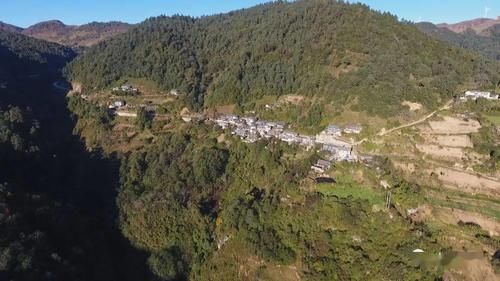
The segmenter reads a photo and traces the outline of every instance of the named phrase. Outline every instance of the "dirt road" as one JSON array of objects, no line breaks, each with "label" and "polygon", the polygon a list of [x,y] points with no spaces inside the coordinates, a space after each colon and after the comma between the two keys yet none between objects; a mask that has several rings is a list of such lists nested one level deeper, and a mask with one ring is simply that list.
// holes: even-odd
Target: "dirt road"
[{"label": "dirt road", "polygon": [[[381,129],[376,135],[377,136],[384,136],[393,132],[398,131],[402,129],[415,126],[424,122],[431,118],[437,113],[441,111],[446,110],[450,108],[452,103],[454,99],[450,100],[444,105],[438,109],[432,112],[420,119],[409,123],[386,130],[385,128]],[[365,138],[354,144],[355,145],[359,145],[369,140],[369,138]]]}]

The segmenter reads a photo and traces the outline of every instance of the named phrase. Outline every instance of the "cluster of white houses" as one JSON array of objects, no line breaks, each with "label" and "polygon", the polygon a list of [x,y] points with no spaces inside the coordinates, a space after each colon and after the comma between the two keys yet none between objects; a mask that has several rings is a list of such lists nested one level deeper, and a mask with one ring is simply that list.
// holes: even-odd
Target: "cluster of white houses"
[{"label": "cluster of white houses", "polygon": [[139,92],[138,88],[132,86],[127,84],[123,85],[119,87],[116,87],[111,90],[114,92],[122,92],[134,94]]},{"label": "cluster of white houses", "polygon": [[281,122],[258,120],[253,117],[240,117],[233,115],[222,115],[211,120],[223,129],[230,128],[232,133],[244,141],[251,143],[261,139],[266,139],[275,138],[290,144],[296,144],[311,149],[316,145],[320,145],[320,150],[325,152],[327,158],[319,160],[317,164],[310,168],[317,172],[322,173],[329,169],[333,162],[338,161],[356,161],[357,157],[353,151],[352,144],[340,138],[343,133],[350,134],[359,134],[363,128],[359,125],[349,125],[343,128],[333,125],[328,126],[326,129],[316,136],[303,135],[287,130],[285,124]]},{"label": "cluster of white houses", "polygon": [[499,99],[499,95],[494,93],[483,91],[466,91],[464,95],[465,96],[460,97],[460,100],[464,101],[469,100],[476,100],[480,98],[482,98],[488,100],[497,100]]}]

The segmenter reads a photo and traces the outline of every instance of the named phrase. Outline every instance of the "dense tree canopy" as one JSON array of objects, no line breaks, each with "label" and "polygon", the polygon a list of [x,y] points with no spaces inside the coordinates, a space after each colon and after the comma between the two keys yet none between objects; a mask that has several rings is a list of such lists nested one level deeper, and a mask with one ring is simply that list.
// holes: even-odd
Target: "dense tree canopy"
[{"label": "dense tree canopy", "polygon": [[423,34],[412,24],[400,22],[392,15],[378,13],[361,4],[349,4],[325,0],[286,2],[279,1],[225,14],[196,18],[174,16],[151,18],[127,33],[89,49],[87,53],[74,61],[68,69],[71,78],[83,82],[86,87],[106,87],[121,77],[144,77],[153,80],[166,89],[181,89],[187,96],[187,101],[194,106],[234,103],[243,104],[254,101],[265,95],[301,94],[310,97],[320,97],[340,105],[348,104],[359,110],[387,116],[401,109],[401,100],[419,101],[430,107],[455,94],[458,86],[471,82],[479,87],[493,85],[499,80],[497,66],[462,50],[453,48]]},{"label": "dense tree canopy", "polygon": [[2,58],[2,63],[0,66],[0,83],[4,79],[14,76],[19,77],[29,77],[53,75],[59,75],[61,68],[65,66],[68,62],[76,56],[76,53],[69,48],[64,47],[57,44],[31,38],[20,34],[0,31],[0,55]]},{"label": "dense tree canopy", "polygon": [[[414,267],[410,261],[409,250],[424,243],[427,248],[440,248],[432,239],[432,233],[424,237],[416,234],[426,229],[414,228],[400,217],[390,219],[384,212],[372,212],[372,202],[363,199],[328,197],[299,190],[300,182],[307,174],[315,153],[298,161],[288,159],[284,156],[294,150],[285,145],[271,142],[261,142],[249,145],[236,141],[230,146],[215,141],[213,131],[207,127],[201,126],[167,134],[152,145],[142,150],[131,153],[122,163],[122,183],[118,199],[122,231],[135,245],[149,253],[148,264],[154,273],[166,280],[241,280],[237,269],[248,266],[252,261],[234,261],[249,255],[268,265],[279,264],[284,267],[302,265],[304,280],[338,280],[359,279],[368,271],[372,271],[371,278],[383,280],[399,274],[406,280],[433,280],[440,272],[422,267]],[[363,243],[353,242],[352,235],[359,235]],[[392,255],[381,254],[388,250]],[[236,247],[236,252],[232,252],[231,247]]]}]

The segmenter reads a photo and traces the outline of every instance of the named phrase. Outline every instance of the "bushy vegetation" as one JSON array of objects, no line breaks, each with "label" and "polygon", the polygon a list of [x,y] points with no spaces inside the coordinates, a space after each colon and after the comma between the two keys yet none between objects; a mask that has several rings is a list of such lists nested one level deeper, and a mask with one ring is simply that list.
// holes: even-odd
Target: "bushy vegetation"
[{"label": "bushy vegetation", "polygon": [[[401,102],[405,100],[418,101],[431,109],[455,94],[458,86],[467,83],[475,83],[478,87],[495,85],[499,80],[497,65],[486,61],[465,51],[451,47],[423,34],[414,25],[398,21],[394,16],[372,11],[364,5],[322,0],[313,1],[275,2],[226,14],[197,18],[175,16],[151,18],[125,34],[99,44],[74,61],[67,70],[71,79],[80,81],[89,89],[96,86],[103,89],[122,77],[145,77],[153,80],[166,89],[180,89],[191,106],[196,107],[233,103],[251,108],[254,101],[266,95],[297,94],[321,99],[320,103],[313,105],[312,113],[321,112],[321,105],[332,102],[337,106],[349,105],[352,109],[385,116],[390,116],[402,110]],[[322,116],[316,116],[305,122],[313,122]]]},{"label": "bushy vegetation", "polygon": [[144,130],[146,128],[151,128],[152,124],[152,119],[151,113],[147,112],[145,108],[142,107],[137,110],[137,112],[136,125],[142,130]]},{"label": "bushy vegetation", "polygon": [[[411,256],[412,249],[420,246],[435,252],[441,247],[433,243],[432,234],[425,229],[415,228],[399,216],[392,219],[383,211],[374,211],[374,204],[382,208],[384,192],[355,185],[331,187],[332,192],[315,193],[300,190],[301,181],[307,174],[315,156],[312,152],[305,159],[293,160],[286,156],[287,147],[273,142],[265,142],[249,145],[233,140],[230,146],[216,142],[214,133],[211,129],[200,126],[165,135],[150,146],[127,157],[122,164],[122,182],[118,202],[120,209],[122,231],[136,246],[150,253],[149,265],[154,273],[167,280],[239,280],[238,268],[247,266],[245,258],[254,256],[270,266],[274,264],[285,266],[301,265],[297,269],[305,280],[331,280],[362,279],[366,274],[375,279],[390,278],[399,274],[405,279],[434,280],[441,271],[416,265]],[[237,254],[230,253],[233,243],[240,246]],[[242,260],[235,264],[232,259]]]},{"label": "bushy vegetation", "polygon": [[98,105],[93,103],[90,103],[78,97],[68,97],[68,108],[71,112],[75,123],[74,132],[82,136],[85,136],[85,142],[87,147],[92,148],[96,148],[101,147],[112,142],[109,138],[109,132],[112,127],[112,117],[107,108]]},{"label": "bushy vegetation", "polygon": [[[123,233],[135,244],[139,247],[154,253],[149,260],[154,272],[160,273],[164,278],[172,279],[180,274],[186,274],[188,268],[202,262],[213,250],[213,238],[210,234],[213,230],[217,206],[213,204],[224,184],[223,176],[228,160],[228,153],[226,149],[218,146],[211,140],[194,140],[192,136],[180,134],[172,134],[164,137],[148,151],[133,153],[122,166],[122,189],[120,193],[119,201]],[[157,261],[164,259],[170,259],[172,264],[166,265]],[[168,271],[164,266],[173,266]],[[183,267],[176,264],[189,264]],[[180,268],[184,269],[179,273]]]}]

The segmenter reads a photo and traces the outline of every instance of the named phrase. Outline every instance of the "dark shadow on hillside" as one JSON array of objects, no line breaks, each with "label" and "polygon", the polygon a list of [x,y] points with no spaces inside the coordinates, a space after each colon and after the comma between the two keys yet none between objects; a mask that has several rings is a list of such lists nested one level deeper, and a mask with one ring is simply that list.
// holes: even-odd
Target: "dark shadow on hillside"
[{"label": "dark shadow on hillside", "polygon": [[[29,68],[39,73],[27,75],[22,74],[23,65],[33,66],[33,61],[24,62],[16,55],[0,47],[0,58],[4,64],[0,69],[0,80],[6,83],[7,87],[0,89],[0,109],[5,110],[14,105],[34,116],[39,125],[38,133],[29,140],[37,145],[38,151],[16,151],[4,143],[0,143],[0,183],[8,187],[10,196],[6,200],[10,216],[17,215],[16,219],[21,220],[15,226],[7,225],[0,235],[0,250],[19,243],[32,254],[30,270],[11,270],[0,268],[0,280],[151,280],[152,276],[147,267],[146,254],[136,249],[122,236],[118,224],[118,211],[115,200],[119,185],[119,175],[120,161],[116,155],[106,156],[99,152],[89,152],[78,136],[73,135],[75,121],[67,108],[64,92],[54,87],[54,82],[63,80],[59,71],[46,70],[40,65]],[[18,237],[37,231],[43,233],[43,243],[32,245],[24,241],[20,241]],[[10,72],[10,67],[15,67],[16,71]]]}]

